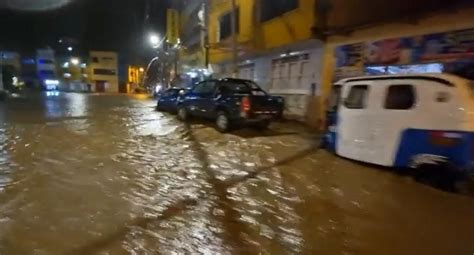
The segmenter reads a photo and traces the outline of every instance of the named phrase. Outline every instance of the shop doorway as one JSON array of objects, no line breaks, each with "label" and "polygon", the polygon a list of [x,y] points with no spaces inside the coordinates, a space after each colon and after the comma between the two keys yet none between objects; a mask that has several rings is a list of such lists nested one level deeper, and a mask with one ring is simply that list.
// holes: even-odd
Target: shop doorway
[{"label": "shop doorway", "polygon": [[105,92],[106,85],[106,81],[96,81],[96,92],[103,93],[101,92]]}]

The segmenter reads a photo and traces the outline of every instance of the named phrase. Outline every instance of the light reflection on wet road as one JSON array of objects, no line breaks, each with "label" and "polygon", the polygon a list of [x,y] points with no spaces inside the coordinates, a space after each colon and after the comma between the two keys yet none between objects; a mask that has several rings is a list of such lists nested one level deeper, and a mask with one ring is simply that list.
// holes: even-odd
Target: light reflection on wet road
[{"label": "light reflection on wet road", "polygon": [[231,134],[222,135],[206,125],[195,123],[184,125],[171,116],[153,111],[153,101],[133,97],[63,94],[54,98],[34,97],[14,100],[0,104],[0,254],[286,254],[472,254],[474,250],[474,199],[469,196],[448,193],[420,184],[408,177],[346,161],[316,148],[316,139],[303,128],[294,124],[278,124],[263,134],[250,130],[241,130]]}]

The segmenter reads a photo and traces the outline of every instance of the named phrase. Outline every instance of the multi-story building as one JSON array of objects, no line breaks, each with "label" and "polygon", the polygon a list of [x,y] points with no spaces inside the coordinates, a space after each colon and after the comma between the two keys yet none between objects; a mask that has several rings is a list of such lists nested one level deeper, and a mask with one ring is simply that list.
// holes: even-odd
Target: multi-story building
[{"label": "multi-story building", "polygon": [[183,0],[175,5],[180,11],[180,45],[179,68],[178,72],[189,80],[186,84],[193,84],[189,81],[203,79],[207,71],[207,67],[209,59],[207,44],[207,28],[206,28],[208,8],[208,0]]},{"label": "multi-story building", "polygon": [[[235,0],[236,32],[236,37],[234,42],[232,32],[232,1],[214,0],[210,7],[209,23],[210,59],[215,76],[229,76],[233,75],[242,78],[254,80],[271,93],[283,96],[286,100],[286,111],[287,117],[294,117],[301,120],[307,120],[308,106],[312,104],[312,99],[319,93],[321,62],[323,52],[322,43],[313,38],[312,29],[315,19],[315,0],[301,0],[297,1],[279,0]],[[233,55],[235,49],[237,57],[235,62]]]},{"label": "multi-story building", "polygon": [[118,65],[118,55],[116,52],[102,51],[90,51],[89,58],[89,65],[88,63],[89,74],[88,76],[91,83],[91,90],[95,92],[110,92],[119,93]]},{"label": "multi-story building", "polygon": [[20,54],[16,53],[18,52],[6,51],[0,51],[0,57],[2,58],[0,63],[3,65],[7,65],[11,66],[18,72],[20,72],[21,68],[21,63]]},{"label": "multi-story building", "polygon": [[373,73],[446,72],[454,73],[470,79],[474,79],[474,18],[474,2],[467,0],[455,0],[451,1],[437,0],[412,0],[409,5],[402,1],[356,0],[319,0],[323,5],[318,6],[319,17],[314,28],[315,35],[325,41],[322,74],[322,99],[319,106],[319,117],[324,119],[326,107],[325,102],[330,92],[333,82],[342,78],[363,75],[369,75]]},{"label": "multi-story building", "polygon": [[[447,2],[442,0],[412,0],[409,5],[401,1],[354,0],[211,0],[208,31],[211,51],[210,58],[212,69],[216,76],[236,76],[255,80],[270,92],[284,96],[286,100],[287,113],[300,119],[309,120],[311,124],[323,123],[325,115],[325,104],[332,84],[335,80],[349,76],[388,72],[414,72],[439,71],[457,73],[472,79],[474,75],[474,52],[472,47],[474,39],[474,24],[471,17],[474,13],[474,3],[469,0],[456,0]],[[232,28],[233,12],[236,17],[236,27]],[[237,31],[234,38],[232,31]],[[231,4],[235,2],[235,10]]]},{"label": "multi-story building", "polygon": [[3,83],[3,78],[4,73],[8,70],[11,74],[9,75],[16,75],[20,73],[21,71],[21,67],[20,56],[18,53],[9,51],[0,51],[0,69],[1,67],[0,74],[0,91],[7,89],[8,85]]},{"label": "multi-story building", "polygon": [[56,61],[55,56],[55,50],[48,48],[44,49],[38,49],[36,52],[36,62],[37,76],[42,87],[48,90],[54,89],[58,88],[60,84],[60,80],[58,78]]}]

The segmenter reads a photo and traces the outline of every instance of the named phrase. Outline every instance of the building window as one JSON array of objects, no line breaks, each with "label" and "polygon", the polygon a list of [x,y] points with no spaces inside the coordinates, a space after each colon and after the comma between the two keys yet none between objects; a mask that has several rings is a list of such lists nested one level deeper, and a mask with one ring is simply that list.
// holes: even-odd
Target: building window
[{"label": "building window", "polygon": [[282,15],[288,12],[298,8],[299,0],[261,0],[260,15],[261,20],[262,22],[267,21],[274,18]]},{"label": "building window", "polygon": [[93,63],[99,63],[99,58],[97,57],[93,57],[92,60]]},{"label": "building window", "polygon": [[45,77],[51,77],[55,75],[54,71],[50,70],[40,70],[39,73],[40,76]]},{"label": "building window", "polygon": [[93,73],[95,74],[93,75],[116,75],[116,71],[112,69],[94,69]]},{"label": "building window", "polygon": [[53,60],[49,59],[39,59],[38,63],[41,64],[53,64],[54,62]]},{"label": "building window", "polygon": [[[231,28],[232,20],[232,12],[228,12],[228,13],[222,16],[219,20],[219,36],[218,36],[220,41],[225,39],[231,36],[232,32],[232,26]],[[239,8],[235,9],[236,15],[236,26],[235,30],[238,35],[239,29]]]},{"label": "building window", "polygon": [[366,103],[368,92],[368,86],[366,85],[355,85],[350,88],[350,90],[349,94],[347,98],[344,102],[345,107],[351,109],[363,109],[366,107]]},{"label": "building window", "polygon": [[411,85],[389,85],[385,103],[385,109],[394,110],[407,110],[412,108],[415,103],[415,88]]}]

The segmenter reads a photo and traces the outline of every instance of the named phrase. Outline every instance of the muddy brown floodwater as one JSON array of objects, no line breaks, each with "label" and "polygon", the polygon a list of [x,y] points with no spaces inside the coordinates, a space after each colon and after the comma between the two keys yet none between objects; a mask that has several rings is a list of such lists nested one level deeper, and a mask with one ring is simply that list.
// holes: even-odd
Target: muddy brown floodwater
[{"label": "muddy brown floodwater", "polygon": [[474,251],[474,200],[472,196],[450,193],[416,182],[412,177],[344,160],[317,149],[317,138],[302,127],[291,123],[278,123],[262,134],[249,129],[223,135],[202,123],[183,124],[172,116],[154,111],[153,101],[138,97],[62,94],[58,97],[29,96],[0,103],[0,254],[228,254],[459,254],[472,255]]}]

